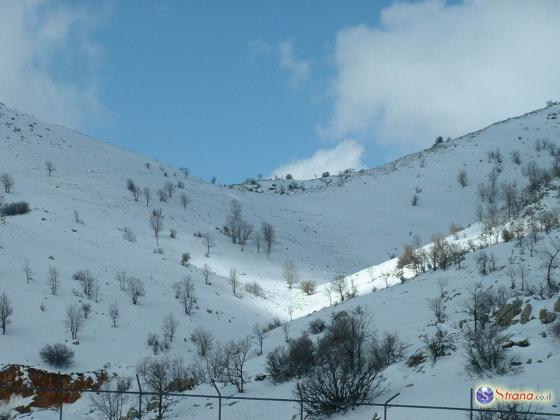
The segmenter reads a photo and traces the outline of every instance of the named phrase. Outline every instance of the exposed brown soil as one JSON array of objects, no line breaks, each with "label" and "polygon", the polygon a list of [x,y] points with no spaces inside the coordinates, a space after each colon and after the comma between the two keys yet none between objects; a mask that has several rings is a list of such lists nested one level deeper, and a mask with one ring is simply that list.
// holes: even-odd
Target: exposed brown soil
[{"label": "exposed brown soil", "polygon": [[[29,404],[17,407],[16,410],[21,413],[28,413],[34,408],[55,408],[61,403],[70,404],[76,402],[81,396],[81,390],[97,390],[107,379],[107,374],[103,371],[80,373],[60,374],[21,365],[8,365],[0,368],[0,400],[7,401],[16,396],[28,398],[33,397]],[[64,392],[57,392],[58,389],[64,389]]]}]

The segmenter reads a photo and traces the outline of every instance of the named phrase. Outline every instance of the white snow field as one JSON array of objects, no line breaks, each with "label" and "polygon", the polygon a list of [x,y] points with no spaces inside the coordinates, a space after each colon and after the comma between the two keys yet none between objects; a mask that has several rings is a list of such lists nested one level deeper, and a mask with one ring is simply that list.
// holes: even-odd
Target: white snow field
[{"label": "white snow field", "polygon": [[[184,174],[178,169],[0,105],[0,174],[9,173],[16,182],[9,193],[1,192],[4,203],[27,201],[31,207],[29,214],[5,217],[0,226],[0,293],[5,292],[15,308],[6,335],[0,335],[0,365],[21,364],[53,371],[39,356],[39,349],[47,343],[66,343],[75,351],[75,363],[64,372],[106,371],[132,377],[141,358],[154,356],[146,341],[150,333],[161,334],[163,319],[172,312],[179,325],[174,339],[164,356],[181,356],[189,364],[198,358],[190,336],[201,325],[222,342],[252,335],[254,323],[266,324],[275,316],[287,324],[290,337],[299,336],[316,317],[328,321],[334,312],[361,307],[371,316],[372,333],[396,332],[407,345],[405,358],[383,371],[385,392],[376,402],[400,393],[394,403],[469,407],[469,389],[483,383],[523,389],[553,390],[560,399],[560,343],[537,316],[542,307],[552,311],[558,295],[546,299],[526,294],[522,301],[531,303],[535,319],[506,328],[515,343],[527,337],[530,345],[509,350],[522,362],[518,372],[478,377],[466,371],[460,323],[469,318],[463,307],[472,286],[481,281],[485,288],[511,290],[507,268],[522,261],[526,270],[526,284],[535,288],[544,281],[546,254],[557,232],[540,232],[533,256],[515,240],[491,245],[487,250],[469,252],[460,269],[430,271],[416,276],[406,268],[402,285],[395,268],[404,244],[415,241],[429,249],[433,234],[448,235],[451,222],[463,227],[454,243],[480,242],[482,226],[476,219],[478,183],[485,182],[493,166],[487,152],[499,150],[503,159],[498,181],[514,181],[521,187],[528,183],[522,169],[531,161],[547,169],[556,159],[547,149],[534,146],[543,142],[560,146],[560,105],[555,104],[440,144],[378,168],[323,180],[295,181],[306,189],[279,195],[271,184],[289,186],[290,180],[267,180],[253,193],[248,186],[220,186]],[[252,355],[247,364],[248,382],[242,395],[231,385],[220,384],[222,395],[294,398],[296,380],[276,384],[268,378],[255,382],[255,375],[266,374],[266,354],[285,342],[285,330],[281,326],[265,334],[263,356]],[[408,367],[405,360],[424,346],[420,336],[433,333],[436,327],[427,300],[438,295],[443,281],[446,289],[446,329],[456,335],[457,350],[433,363],[429,360],[416,367]],[[243,218],[258,230],[263,221],[274,225],[278,237],[269,257],[250,240],[243,250],[222,232],[233,198],[241,202]],[[299,415],[299,405],[290,403],[243,401],[223,401],[223,419],[291,419]],[[165,418],[217,419],[217,400],[193,399],[177,401]],[[92,308],[75,345],[63,321],[66,306],[75,303],[89,303]],[[388,419],[464,419],[468,414],[459,412],[390,408]],[[188,276],[192,277],[197,303],[191,315],[187,317],[171,285]],[[300,281],[315,281],[318,286],[316,293],[307,297],[297,285],[289,290],[283,277],[283,264],[290,259],[296,265]],[[339,273],[355,285],[359,297],[344,302],[323,292]],[[143,281],[146,293],[135,306],[114,277],[120,270]],[[89,269],[100,285],[97,299],[86,299],[72,273]],[[64,406],[64,418],[98,419],[86,396],[76,403]],[[494,254],[498,269],[484,277],[479,274],[475,258],[481,252]],[[371,419],[383,409],[361,407],[331,417],[348,419]],[[152,210],[161,208],[165,219],[158,246],[148,219]],[[553,181],[545,198],[534,207],[539,212],[558,207],[557,184]],[[153,192],[149,206],[142,195],[136,202],[126,186],[128,178]],[[165,202],[159,201],[158,191],[166,182],[179,183],[185,183]],[[57,267],[60,284],[55,296],[47,283],[48,267]],[[57,411],[36,409],[22,418],[57,419]],[[234,267],[242,283],[238,297],[234,296],[227,279]],[[244,284],[257,281],[266,294],[260,298],[245,291]],[[108,312],[111,302],[121,308],[118,326],[114,329]],[[207,258],[203,240],[194,234],[210,234],[215,244]],[[216,394],[212,386],[203,383],[188,393]],[[28,283],[22,268],[27,258],[34,275]],[[469,180],[463,189],[457,181],[458,172],[464,169]],[[136,243],[122,238],[125,226],[135,232]],[[557,403],[541,406],[544,411],[560,413]],[[206,285],[202,269],[205,263],[213,270]],[[191,199],[185,209],[179,200],[183,191]],[[188,267],[180,264],[182,253],[192,256]],[[52,161],[56,169],[49,177],[45,162]],[[197,158],[185,150],[185,162]],[[6,408],[18,406],[22,401],[10,401]],[[521,164],[512,159],[518,150]],[[176,239],[169,236],[170,229],[176,230]]]}]

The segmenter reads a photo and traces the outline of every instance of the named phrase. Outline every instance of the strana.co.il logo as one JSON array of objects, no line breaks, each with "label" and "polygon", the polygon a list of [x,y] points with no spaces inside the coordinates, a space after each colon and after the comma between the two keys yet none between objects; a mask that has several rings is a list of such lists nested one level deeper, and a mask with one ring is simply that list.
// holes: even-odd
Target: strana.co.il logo
[{"label": "strana.co.il logo", "polygon": [[489,404],[493,401],[494,397],[494,393],[492,389],[490,387],[486,386],[482,386],[477,389],[476,394],[476,398],[479,403],[483,405],[485,405]]}]

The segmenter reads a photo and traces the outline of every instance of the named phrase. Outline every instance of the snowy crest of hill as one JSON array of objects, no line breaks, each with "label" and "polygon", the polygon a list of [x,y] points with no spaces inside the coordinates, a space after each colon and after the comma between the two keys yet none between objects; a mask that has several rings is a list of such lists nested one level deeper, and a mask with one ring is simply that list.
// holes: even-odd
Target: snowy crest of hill
[{"label": "snowy crest of hill", "polygon": [[[457,139],[445,141],[379,168],[307,181],[267,180],[231,188],[201,181],[173,167],[102,142],[63,127],[48,124],[2,105],[0,109],[0,168],[3,217],[0,226],[0,293],[5,293],[13,308],[5,336],[0,336],[0,362],[53,369],[38,352],[45,344],[64,343],[75,352],[73,371],[94,371],[102,368],[124,375],[133,375],[142,357],[182,357],[193,363],[201,358],[197,340],[203,328],[222,344],[252,336],[248,378],[265,372],[266,354],[308,329],[310,321],[320,318],[327,323],[334,312],[365,307],[379,332],[397,331],[401,340],[407,344],[406,359],[424,349],[423,343],[439,328],[457,336],[469,318],[463,308],[467,296],[481,280],[495,292],[497,308],[520,298],[508,327],[514,344],[526,339],[532,344],[523,350],[524,373],[512,381],[558,388],[558,379],[546,374],[558,360],[558,347],[551,337],[542,336],[549,326],[538,319],[541,308],[554,313],[554,293],[539,292],[548,251],[554,250],[556,191],[559,166],[560,106],[555,105],[499,123]],[[388,390],[408,390],[406,402],[426,402],[432,390],[464,392],[474,380],[466,373],[460,352],[451,351],[433,366],[422,362],[412,370],[403,359],[385,369]],[[293,380],[276,385],[270,378],[258,385],[249,379],[244,391],[254,395],[293,395]],[[443,268],[429,257],[435,243],[444,239],[465,251]],[[417,251],[425,249],[424,269],[397,261],[405,244]],[[262,418],[267,412],[263,406],[246,402],[231,409],[238,418]],[[516,292],[523,276],[532,287],[531,295],[498,294],[498,289],[511,287],[510,268],[516,270]],[[427,301],[441,294],[446,322],[435,321]],[[287,325],[264,333],[263,355],[256,355],[258,340],[254,325]],[[536,241],[532,244],[516,237],[515,226],[524,226],[521,238],[530,237],[533,218]],[[69,327],[69,314],[73,310],[81,312],[78,332]],[[263,226],[272,226],[275,234],[268,253]],[[481,253],[494,270],[480,274]],[[192,414],[207,419],[209,410],[201,405]],[[87,401],[70,408],[79,416],[86,410]],[[519,320],[529,304],[532,308],[527,323]],[[232,202],[236,203],[239,218],[232,221]],[[230,384],[223,391],[233,393],[239,388]],[[365,410],[348,416],[361,419]],[[24,201],[30,208],[11,207]],[[504,227],[513,237],[504,241]],[[553,220],[547,228],[546,213]]]}]

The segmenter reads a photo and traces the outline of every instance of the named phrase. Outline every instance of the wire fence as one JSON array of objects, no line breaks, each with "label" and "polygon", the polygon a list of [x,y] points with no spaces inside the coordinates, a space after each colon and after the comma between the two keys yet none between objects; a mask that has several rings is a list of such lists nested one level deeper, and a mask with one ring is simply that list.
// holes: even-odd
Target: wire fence
[{"label": "wire fence", "polygon": [[[24,387],[25,392],[42,393],[54,393],[58,398],[59,403],[51,405],[50,409],[56,409],[60,420],[64,418],[73,418],[69,415],[65,417],[64,406],[69,404],[63,403],[65,395],[88,394],[111,394],[131,397],[136,399],[136,419],[146,420],[154,415],[154,409],[147,410],[146,400],[160,400],[164,398],[182,399],[199,398],[218,400],[218,411],[216,416],[218,420],[222,420],[222,412],[225,407],[223,401],[255,401],[263,404],[272,403],[290,403],[299,407],[299,420],[305,420],[306,416],[306,404],[318,403],[322,401],[294,398],[255,397],[234,395],[223,395],[215,383],[212,383],[217,394],[200,394],[180,392],[160,392],[146,391],[142,389],[140,382],[137,377],[138,391],[122,391],[98,389],[71,389],[38,387]],[[494,418],[488,416],[492,413],[496,415],[507,415],[503,417],[495,417],[501,419],[527,419],[537,415],[539,420],[546,419],[560,418],[560,412],[555,413],[543,411],[531,411],[531,407],[517,411],[514,417],[511,409],[497,408],[482,408],[474,405],[474,392],[472,388],[468,397],[469,407],[393,403],[400,394],[399,392],[382,402],[364,402],[352,404],[356,407],[369,407],[379,409],[383,412],[383,417],[372,417],[374,420],[389,420],[389,409],[413,410],[411,416],[415,418],[432,418],[421,416],[422,412],[435,410],[458,413],[462,412],[471,420],[478,418]],[[23,388],[0,384],[0,390],[16,393],[21,393]],[[244,418],[249,419],[251,418],[247,412]]]}]

